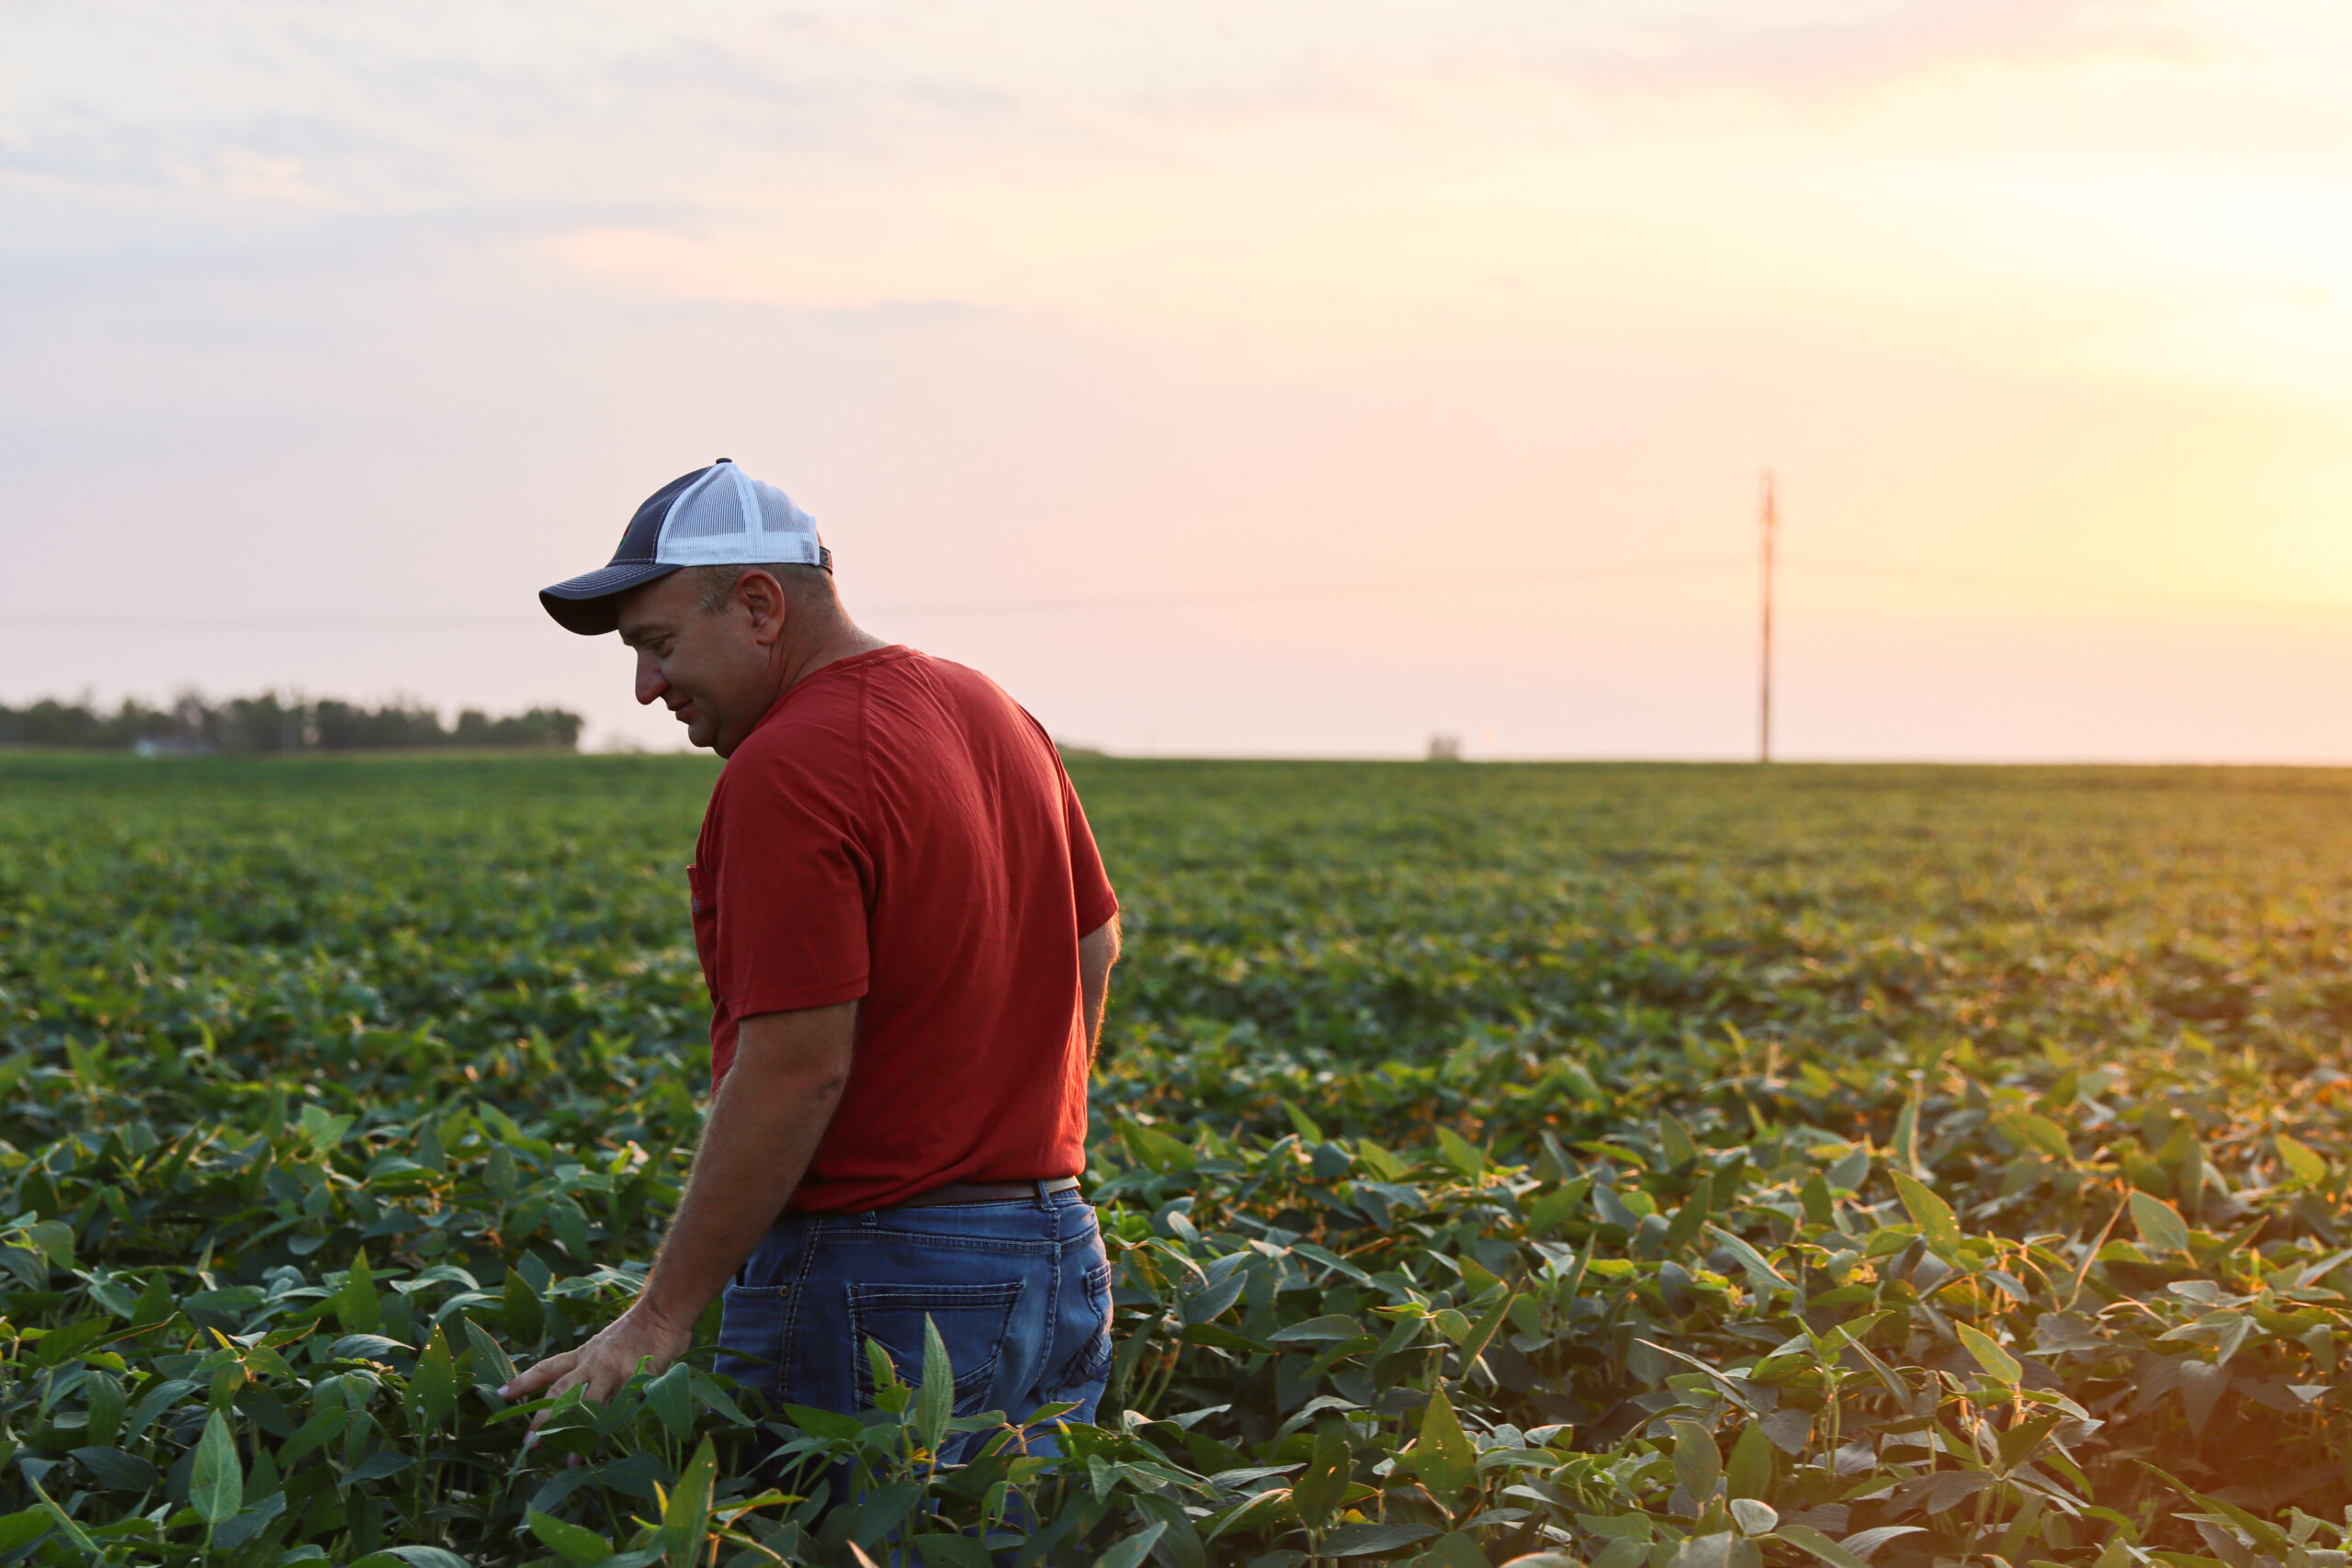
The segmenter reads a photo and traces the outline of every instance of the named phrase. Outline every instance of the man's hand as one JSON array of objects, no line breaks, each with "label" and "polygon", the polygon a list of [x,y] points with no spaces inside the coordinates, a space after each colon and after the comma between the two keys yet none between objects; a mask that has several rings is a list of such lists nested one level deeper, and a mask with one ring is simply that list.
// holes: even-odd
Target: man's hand
[{"label": "man's hand", "polygon": [[[657,1375],[676,1361],[693,1344],[693,1326],[669,1324],[645,1309],[642,1301],[580,1347],[539,1360],[500,1389],[500,1396],[510,1403],[539,1397],[557,1398],[575,1387],[582,1388],[586,1399],[602,1403],[618,1393],[640,1368]],[[543,1410],[531,1423],[535,1431],[546,1414]]]},{"label": "man's hand", "polygon": [[804,1171],[845,1088],[854,1048],[858,1003],[849,1002],[816,1009],[758,1015],[740,1021],[737,1055],[714,1100],[681,1202],[639,1298],[621,1317],[579,1348],[539,1361],[501,1388],[501,1397],[510,1401],[582,1389],[588,1399],[603,1402],[625,1386],[641,1364],[658,1374],[691,1348],[695,1323],[779,1214]]}]

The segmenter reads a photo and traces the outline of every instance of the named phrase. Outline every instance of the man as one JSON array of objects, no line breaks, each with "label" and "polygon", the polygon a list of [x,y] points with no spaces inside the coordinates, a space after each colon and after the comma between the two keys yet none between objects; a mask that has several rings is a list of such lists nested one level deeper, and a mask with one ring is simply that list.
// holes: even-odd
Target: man
[{"label": "man", "polygon": [[1089,1420],[1109,1369],[1109,1271],[1091,1209],[1080,1196],[1088,1073],[1119,941],[1115,901],[1076,795],[1044,730],[979,673],[868,635],[843,612],[812,519],[723,458],[662,487],[636,512],[609,566],[543,591],[542,604],[574,633],[617,632],[637,655],[637,700],[665,703],[695,743],[725,757],[689,874],[696,945],[711,998],[714,1095],[686,1188],[640,1297],[621,1317],[579,1348],[536,1363],[501,1391],[510,1400],[567,1392],[605,1400],[641,1367],[659,1371],[685,1351],[706,1307],[724,1291],[720,1368],[770,1398],[850,1413],[874,1404],[866,1339],[882,1343],[910,1382],[921,1374],[925,1316],[937,1324],[956,1368],[956,1410],[1001,1409],[1017,1420],[1047,1402],[1072,1401]]}]

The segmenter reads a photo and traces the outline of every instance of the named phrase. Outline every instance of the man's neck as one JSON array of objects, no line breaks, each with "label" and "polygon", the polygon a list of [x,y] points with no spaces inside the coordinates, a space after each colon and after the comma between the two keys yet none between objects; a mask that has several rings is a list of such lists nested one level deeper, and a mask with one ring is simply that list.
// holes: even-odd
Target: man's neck
[{"label": "man's neck", "polygon": [[779,682],[775,692],[775,700],[824,666],[889,646],[884,639],[872,636],[842,615],[810,634],[805,644],[786,649],[779,671]]}]

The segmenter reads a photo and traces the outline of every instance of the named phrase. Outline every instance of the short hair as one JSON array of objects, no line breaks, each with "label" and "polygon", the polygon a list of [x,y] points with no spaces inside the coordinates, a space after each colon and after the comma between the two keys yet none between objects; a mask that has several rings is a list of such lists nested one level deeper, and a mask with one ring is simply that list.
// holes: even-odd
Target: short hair
[{"label": "short hair", "polygon": [[811,598],[829,603],[835,601],[832,576],[824,568],[803,563],[753,563],[739,565],[707,565],[692,568],[699,591],[699,607],[705,614],[715,614],[725,607],[744,573],[763,570],[775,578],[792,598],[805,601]]}]

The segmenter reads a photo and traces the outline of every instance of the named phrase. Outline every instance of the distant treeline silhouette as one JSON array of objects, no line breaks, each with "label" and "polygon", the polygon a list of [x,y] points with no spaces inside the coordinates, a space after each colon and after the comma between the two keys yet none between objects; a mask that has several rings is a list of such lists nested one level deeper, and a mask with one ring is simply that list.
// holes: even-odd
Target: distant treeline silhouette
[{"label": "distant treeline silhouette", "polygon": [[582,716],[561,708],[534,707],[519,715],[492,718],[479,709],[463,709],[453,726],[444,727],[437,710],[401,700],[375,708],[333,699],[310,700],[270,694],[214,703],[189,693],[161,709],[127,697],[111,714],[90,704],[44,699],[17,709],[0,704],[0,744],[171,751],[294,752],[451,746],[577,749]]}]

